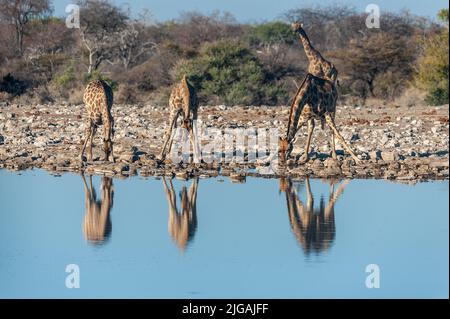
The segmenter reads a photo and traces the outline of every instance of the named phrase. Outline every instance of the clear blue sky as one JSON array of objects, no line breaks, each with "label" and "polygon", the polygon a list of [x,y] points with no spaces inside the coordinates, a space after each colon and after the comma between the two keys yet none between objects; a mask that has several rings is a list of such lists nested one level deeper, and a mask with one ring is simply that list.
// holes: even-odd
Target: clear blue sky
[{"label": "clear blue sky", "polygon": [[[120,5],[129,5],[134,13],[138,13],[144,9],[148,9],[152,13],[155,20],[162,21],[177,18],[182,11],[199,11],[203,13],[209,13],[216,10],[231,12],[240,22],[258,22],[266,20],[272,20],[277,18],[289,9],[315,5],[318,1],[305,0],[237,0],[134,0],[114,0],[113,3]],[[448,8],[448,0],[434,0],[430,1],[416,0],[349,0],[345,1],[327,0],[322,0],[322,3],[326,5],[340,3],[351,5],[363,12],[367,5],[373,3],[379,5],[381,10],[398,12],[404,9],[408,10],[415,14],[434,18],[438,10],[445,7]],[[77,0],[60,0],[53,1],[56,13],[59,16],[64,15],[64,9],[67,4],[73,3]]]}]

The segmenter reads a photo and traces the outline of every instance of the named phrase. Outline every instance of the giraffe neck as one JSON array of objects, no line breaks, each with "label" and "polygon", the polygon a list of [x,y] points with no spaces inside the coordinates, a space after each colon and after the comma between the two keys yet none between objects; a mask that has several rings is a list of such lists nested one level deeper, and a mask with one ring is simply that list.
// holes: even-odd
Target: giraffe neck
[{"label": "giraffe neck", "polygon": [[[309,73],[308,73],[303,80],[297,91],[296,95],[295,95],[291,105],[288,121],[288,124],[285,138],[286,137],[289,143],[294,139],[296,133],[295,129],[297,125],[297,121],[293,120],[293,118],[297,112],[297,108],[301,106],[298,100],[300,95],[302,94],[302,90],[306,83],[309,82],[311,77]],[[307,92],[303,92],[304,95]]]},{"label": "giraffe neck", "polygon": [[297,31],[300,37],[300,39],[302,43],[306,54],[309,61],[311,61],[314,59],[318,58],[318,53],[312,45],[306,33],[303,28],[301,28]]}]

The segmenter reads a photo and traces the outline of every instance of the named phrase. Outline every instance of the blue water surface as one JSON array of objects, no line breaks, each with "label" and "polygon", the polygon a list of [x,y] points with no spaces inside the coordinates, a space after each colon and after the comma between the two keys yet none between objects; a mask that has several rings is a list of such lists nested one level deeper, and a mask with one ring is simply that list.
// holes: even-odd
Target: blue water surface
[{"label": "blue water surface", "polygon": [[[93,177],[94,200],[86,194],[82,175],[71,174],[55,177],[38,170],[16,173],[0,170],[0,298],[303,298],[449,298],[449,181],[438,181],[408,185],[376,180],[355,180],[332,183],[320,180],[298,181],[249,178],[242,184],[231,183],[227,178],[201,179],[197,182],[173,180],[173,194],[169,180],[135,177],[124,180]],[[75,263],[79,268],[79,288],[68,288],[66,266]],[[379,288],[368,288],[366,267],[374,263],[379,269]],[[87,175],[85,180],[88,191],[90,181]],[[176,199],[176,208],[170,201]]]}]

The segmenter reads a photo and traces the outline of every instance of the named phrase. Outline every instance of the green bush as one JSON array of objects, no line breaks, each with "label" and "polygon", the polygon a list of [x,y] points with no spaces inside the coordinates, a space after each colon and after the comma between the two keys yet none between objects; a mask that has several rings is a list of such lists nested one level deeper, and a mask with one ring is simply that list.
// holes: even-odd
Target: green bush
[{"label": "green bush", "polygon": [[258,58],[246,47],[238,42],[230,41],[218,41],[204,46],[197,57],[189,60],[185,60],[175,67],[175,73],[178,80],[184,75],[187,75],[191,83],[195,86],[198,91],[198,96],[202,102],[219,103],[223,103],[228,105],[239,104],[251,105],[252,104],[275,104],[281,99],[285,99],[285,92],[276,86],[274,81],[269,80],[269,77]]},{"label": "green bush", "polygon": [[449,92],[448,87],[446,88],[435,88],[431,90],[428,94],[425,99],[425,102],[431,105],[440,105],[444,104],[449,103]]},{"label": "green bush", "polygon": [[449,103],[449,31],[448,27],[449,19],[449,13],[448,9],[444,9],[439,12],[438,17],[446,24],[441,32],[431,37],[424,40],[424,44],[425,48],[423,56],[419,59],[419,71],[417,77],[417,83],[420,88],[425,89],[428,93],[426,98],[426,102],[435,105],[444,104]]},{"label": "green bush", "polygon": [[54,76],[53,81],[59,88],[67,88],[71,86],[76,79],[75,70],[74,64],[72,62],[63,72],[58,74]]}]

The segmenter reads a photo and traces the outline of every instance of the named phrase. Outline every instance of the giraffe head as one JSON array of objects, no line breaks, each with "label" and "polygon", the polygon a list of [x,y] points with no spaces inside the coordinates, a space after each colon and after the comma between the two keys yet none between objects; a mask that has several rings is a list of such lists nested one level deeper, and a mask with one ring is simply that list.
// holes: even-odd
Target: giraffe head
[{"label": "giraffe head", "polygon": [[281,178],[279,181],[279,191],[282,192],[286,192],[289,188],[290,181],[286,178]]},{"label": "giraffe head", "polygon": [[103,142],[103,148],[105,155],[103,156],[105,156],[104,160],[107,161],[108,161],[111,156],[113,163],[115,160],[114,161],[113,149],[113,145],[111,139],[105,139]]},{"label": "giraffe head", "polygon": [[182,126],[188,131],[191,131],[192,127],[192,124],[190,119],[184,119],[183,122]]},{"label": "giraffe head", "polygon": [[293,31],[296,32],[303,28],[303,24],[297,21],[291,24],[291,26]]}]

